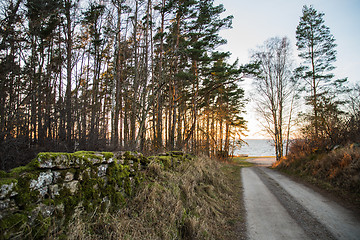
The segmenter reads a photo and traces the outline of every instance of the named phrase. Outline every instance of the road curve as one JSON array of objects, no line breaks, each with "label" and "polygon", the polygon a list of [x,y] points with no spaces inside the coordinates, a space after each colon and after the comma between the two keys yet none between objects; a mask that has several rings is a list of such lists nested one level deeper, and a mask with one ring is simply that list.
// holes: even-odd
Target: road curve
[{"label": "road curve", "polygon": [[242,177],[244,193],[244,202],[246,210],[247,230],[248,239],[252,240],[291,239],[295,240],[314,239],[335,239],[360,240],[360,217],[331,200],[327,199],[313,190],[301,184],[295,182],[283,175],[273,170],[266,168],[258,167],[242,168]]}]

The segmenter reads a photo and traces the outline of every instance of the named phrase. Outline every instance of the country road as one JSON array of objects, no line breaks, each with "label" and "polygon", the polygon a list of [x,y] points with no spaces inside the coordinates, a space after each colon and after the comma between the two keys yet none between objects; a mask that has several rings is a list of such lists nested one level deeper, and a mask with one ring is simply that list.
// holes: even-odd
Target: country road
[{"label": "country road", "polygon": [[253,240],[270,240],[291,239],[295,240],[300,239],[333,239],[360,240],[360,216],[329,199],[309,188],[299,183],[293,181],[287,177],[275,171],[265,167],[271,164],[272,159],[253,159],[249,161],[259,164],[256,166],[242,169],[242,177],[244,192],[244,202],[246,210],[247,231],[248,239]]}]

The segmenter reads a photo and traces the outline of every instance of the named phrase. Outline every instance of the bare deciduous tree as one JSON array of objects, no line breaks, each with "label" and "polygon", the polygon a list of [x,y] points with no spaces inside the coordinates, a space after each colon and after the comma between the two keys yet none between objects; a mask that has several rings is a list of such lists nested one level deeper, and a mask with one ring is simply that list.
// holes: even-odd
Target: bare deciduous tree
[{"label": "bare deciduous tree", "polygon": [[252,60],[260,65],[259,66],[260,74],[254,78],[254,84],[257,91],[256,100],[257,108],[258,112],[263,119],[262,124],[267,133],[271,136],[274,141],[276,154],[276,159],[279,160],[284,154],[284,142],[288,142],[290,134],[291,123],[291,119],[293,115],[294,103],[296,92],[296,82],[293,77],[292,61],[292,57],[289,38],[284,37],[282,38],[273,38],[269,39],[252,54]]}]

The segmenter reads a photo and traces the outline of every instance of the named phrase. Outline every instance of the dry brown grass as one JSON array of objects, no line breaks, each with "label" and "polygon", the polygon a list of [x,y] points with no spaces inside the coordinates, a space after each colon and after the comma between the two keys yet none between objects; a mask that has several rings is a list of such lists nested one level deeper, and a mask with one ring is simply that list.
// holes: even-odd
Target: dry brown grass
[{"label": "dry brown grass", "polygon": [[79,212],[74,218],[68,231],[67,239],[233,239],[238,238],[241,211],[240,196],[240,174],[239,167],[231,165],[226,165],[204,157],[199,157],[193,161],[185,162],[173,170],[164,170],[159,163],[152,162],[146,173],[147,178],[141,185],[133,198],[129,199],[127,206],[114,213],[95,213],[91,216],[86,218]]},{"label": "dry brown grass", "polygon": [[[287,172],[293,174],[305,177],[313,180],[331,190],[343,193],[348,193],[352,195],[355,204],[360,204],[360,147],[355,144],[351,144],[344,147],[338,147],[337,149],[324,153],[319,154],[315,153],[310,153],[304,154],[304,152],[293,150],[289,156],[276,163],[273,167]],[[295,149],[300,150],[306,148],[297,146]]]}]

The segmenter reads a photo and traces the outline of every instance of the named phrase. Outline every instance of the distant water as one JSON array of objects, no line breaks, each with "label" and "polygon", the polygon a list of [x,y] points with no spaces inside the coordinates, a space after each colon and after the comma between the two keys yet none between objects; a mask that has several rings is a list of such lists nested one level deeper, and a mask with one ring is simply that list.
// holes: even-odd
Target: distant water
[{"label": "distant water", "polygon": [[271,140],[259,139],[248,139],[250,140],[245,140],[248,144],[249,145],[245,145],[240,148],[235,149],[234,154],[235,155],[246,154],[251,157],[252,156],[275,156],[275,148],[272,141]]}]

